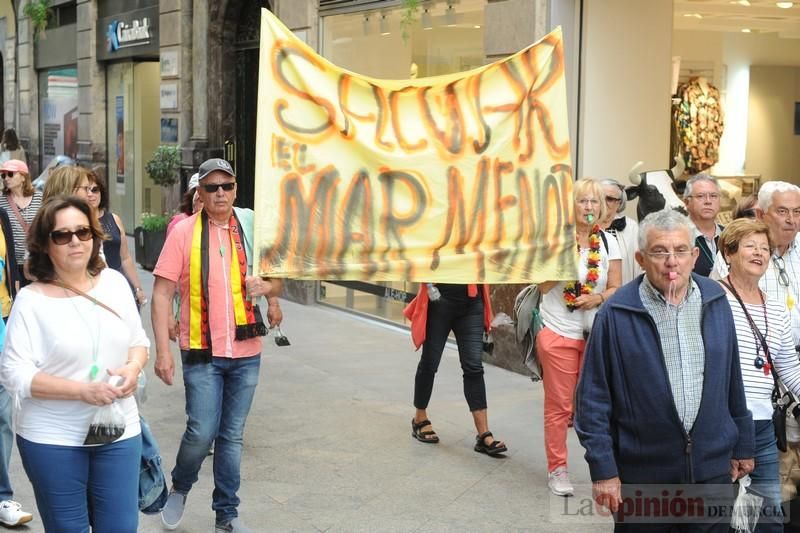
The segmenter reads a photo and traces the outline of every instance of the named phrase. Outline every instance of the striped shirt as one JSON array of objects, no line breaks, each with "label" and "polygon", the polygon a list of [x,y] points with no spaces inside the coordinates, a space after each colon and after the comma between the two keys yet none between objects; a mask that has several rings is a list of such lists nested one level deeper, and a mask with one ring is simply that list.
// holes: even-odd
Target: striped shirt
[{"label": "striped shirt", "polygon": [[[6,211],[10,220],[13,236],[16,260],[19,265],[22,265],[27,256],[26,236],[23,228],[16,216],[14,211],[9,203],[11,201],[9,197],[5,195],[0,195],[0,207]],[[21,217],[30,225],[42,204],[42,193],[36,190],[28,206],[19,210]]]},{"label": "striped shirt", "polygon": [[701,329],[702,305],[700,290],[692,278],[683,302],[676,306],[667,304],[663,296],[649,281],[646,275],[639,287],[639,293],[642,303],[656,324],[659,336],[675,407],[687,433],[691,430],[698,413],[703,390],[705,350]]},{"label": "striped shirt", "polygon": [[[736,332],[745,393],[748,409],[752,412],[753,420],[770,420],[773,412],[771,397],[774,384],[771,372],[766,374],[763,369],[756,368],[755,362],[758,355],[766,362],[761,344],[754,334],[740,304],[734,296],[726,292],[732,311]],[[787,311],[781,303],[769,297],[766,301],[766,324],[764,318],[764,308],[759,304],[744,304],[759,331],[765,335],[770,354],[778,374],[784,385],[796,395],[800,394],[800,362],[796,355]]]},{"label": "striped shirt", "polygon": [[[769,297],[786,306],[791,317],[792,330],[795,346],[800,344],[800,294],[800,246],[797,236],[781,257],[773,256],[764,275],[760,280],[759,285]],[[786,276],[781,276],[779,266],[783,268]],[[782,277],[788,281],[788,286],[780,281]]]}]

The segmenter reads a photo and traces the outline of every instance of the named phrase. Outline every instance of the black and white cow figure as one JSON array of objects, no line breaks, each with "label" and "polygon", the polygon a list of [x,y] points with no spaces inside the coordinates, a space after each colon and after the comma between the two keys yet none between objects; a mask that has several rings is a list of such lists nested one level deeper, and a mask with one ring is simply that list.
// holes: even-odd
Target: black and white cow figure
[{"label": "black and white cow figure", "polygon": [[[685,213],[685,205],[678,195],[681,192],[676,185],[677,178],[681,177],[685,169],[683,157],[675,156],[675,166],[670,169],[653,170],[641,172],[640,168],[644,165],[641,161],[637,162],[629,173],[629,179],[632,185],[625,189],[626,198],[630,201],[638,197],[637,212],[637,217],[640,222],[649,213],[659,211],[667,207],[673,208]],[[681,186],[685,185],[681,181]]]}]

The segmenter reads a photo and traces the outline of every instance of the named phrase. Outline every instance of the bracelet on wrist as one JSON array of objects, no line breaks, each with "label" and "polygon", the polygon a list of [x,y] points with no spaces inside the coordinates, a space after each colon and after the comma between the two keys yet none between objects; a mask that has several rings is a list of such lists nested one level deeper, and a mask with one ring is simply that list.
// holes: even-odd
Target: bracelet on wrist
[{"label": "bracelet on wrist", "polygon": [[599,297],[600,295],[601,301],[601,306],[605,301],[605,299],[603,294],[602,293],[598,293]]}]

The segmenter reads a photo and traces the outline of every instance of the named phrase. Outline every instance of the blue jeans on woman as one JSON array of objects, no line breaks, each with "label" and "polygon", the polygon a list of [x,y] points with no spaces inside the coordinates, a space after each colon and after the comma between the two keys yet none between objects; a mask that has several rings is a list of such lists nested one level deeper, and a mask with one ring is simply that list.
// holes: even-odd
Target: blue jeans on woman
[{"label": "blue jeans on woman", "polygon": [[214,441],[213,470],[215,487],[212,497],[212,508],[216,513],[217,522],[226,523],[238,516],[239,499],[237,493],[240,486],[240,468],[245,424],[258,382],[261,358],[260,354],[243,358],[212,357],[212,362],[186,363],[188,351],[182,351],[183,373],[186,402],[187,426],[182,438],[172,476],[173,490],[186,495],[197,480],[202,464]]},{"label": "blue jeans on woman", "polygon": [[783,514],[781,506],[781,490],[780,485],[778,452],[772,420],[755,420],[755,449],[754,453],[755,465],[754,469],[750,474],[751,482],[750,491],[764,498],[759,521],[755,529],[755,533],[783,532]]},{"label": "blue jeans on woman", "polygon": [[444,348],[451,330],[455,333],[463,376],[464,394],[471,412],[487,408],[484,374],[482,360],[484,321],[484,305],[481,297],[470,298],[467,302],[453,301],[443,295],[438,301],[429,301],[426,325],[426,336],[416,374],[414,396],[414,406],[418,409],[426,409],[432,394],[434,379],[439,366]]},{"label": "blue jeans on woman", "polygon": [[94,533],[133,533],[137,531],[139,510],[138,505],[139,470],[141,454],[141,440],[138,436],[100,446],[66,446],[34,443],[17,435],[17,444],[24,468],[33,487],[38,508],[45,530],[55,532],[88,533],[91,526]]},{"label": "blue jeans on woman", "polygon": [[8,472],[12,450],[14,434],[12,428],[12,400],[10,394],[0,384],[0,461],[3,461],[0,465],[0,501],[9,500],[13,499],[13,492]]}]

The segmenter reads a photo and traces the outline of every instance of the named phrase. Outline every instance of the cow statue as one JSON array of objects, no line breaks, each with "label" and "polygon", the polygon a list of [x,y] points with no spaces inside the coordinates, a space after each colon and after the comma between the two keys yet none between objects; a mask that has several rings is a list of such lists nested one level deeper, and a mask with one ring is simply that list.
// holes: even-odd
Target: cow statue
[{"label": "cow statue", "polygon": [[654,170],[640,172],[643,162],[637,162],[629,172],[629,181],[633,184],[625,189],[626,198],[630,201],[638,197],[637,212],[637,217],[640,222],[648,214],[669,207],[685,213],[685,204],[678,195],[679,190],[676,186],[676,181],[683,173],[685,169],[685,164],[682,156],[675,156],[675,165],[672,169]]}]

